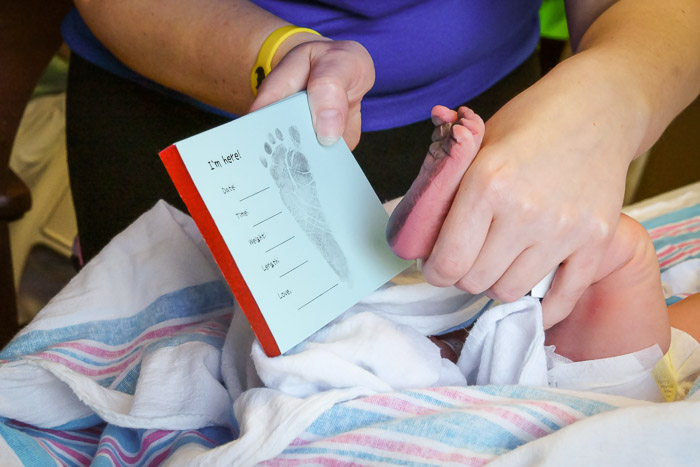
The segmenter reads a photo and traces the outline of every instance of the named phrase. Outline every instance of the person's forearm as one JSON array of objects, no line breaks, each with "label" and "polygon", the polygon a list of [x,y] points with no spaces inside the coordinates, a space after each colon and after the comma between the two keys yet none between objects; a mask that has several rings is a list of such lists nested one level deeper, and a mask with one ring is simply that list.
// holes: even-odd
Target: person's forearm
[{"label": "person's forearm", "polygon": [[670,323],[672,327],[682,330],[690,335],[700,342],[700,293],[696,293],[684,299],[669,306],[668,310]]},{"label": "person's forearm", "polygon": [[[141,74],[157,82],[219,108],[241,115],[249,109],[254,97],[250,88],[250,73],[262,43],[271,32],[289,23],[248,2],[241,0],[210,0],[193,2],[186,0],[163,0],[156,2],[145,2],[134,0],[115,2],[91,0],[76,0],[76,5],[85,21],[98,39],[124,63]],[[314,35],[299,33],[286,40],[275,55],[273,65],[292,47],[302,42],[320,38]]]},{"label": "person's forearm", "polygon": [[641,112],[642,135],[637,155],[648,149],[658,138],[672,119],[686,107],[700,92],[700,4],[693,0],[619,0],[600,14],[604,0],[596,2],[568,2],[567,11],[573,23],[570,28],[574,36],[578,35],[586,22],[595,19],[582,36],[577,46],[578,37],[572,37],[577,54],[572,59],[584,61],[596,69],[627,97],[637,101],[631,109]]}]

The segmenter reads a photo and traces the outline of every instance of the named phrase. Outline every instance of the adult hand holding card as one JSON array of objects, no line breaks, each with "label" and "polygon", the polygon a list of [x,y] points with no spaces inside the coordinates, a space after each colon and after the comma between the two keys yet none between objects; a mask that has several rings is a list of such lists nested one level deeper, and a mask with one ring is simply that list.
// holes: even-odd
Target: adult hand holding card
[{"label": "adult hand holding card", "polygon": [[161,152],[161,158],[241,307],[267,355],[274,356],[289,350],[410,265],[393,254],[384,238],[388,216],[350,151],[342,140],[330,147],[320,145],[315,137],[306,93],[302,92],[226,124],[174,144]]}]

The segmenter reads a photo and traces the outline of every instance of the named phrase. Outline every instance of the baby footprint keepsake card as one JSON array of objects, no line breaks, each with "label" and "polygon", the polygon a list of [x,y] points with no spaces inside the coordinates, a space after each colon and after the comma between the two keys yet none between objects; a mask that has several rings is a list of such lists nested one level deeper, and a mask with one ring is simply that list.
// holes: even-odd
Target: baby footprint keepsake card
[{"label": "baby footprint keepsake card", "polygon": [[306,92],[301,92],[236,120],[174,144],[161,152],[161,158],[268,357],[275,356],[292,348],[412,264],[395,257],[384,237],[388,216],[344,140],[329,147],[319,144],[314,133]]}]

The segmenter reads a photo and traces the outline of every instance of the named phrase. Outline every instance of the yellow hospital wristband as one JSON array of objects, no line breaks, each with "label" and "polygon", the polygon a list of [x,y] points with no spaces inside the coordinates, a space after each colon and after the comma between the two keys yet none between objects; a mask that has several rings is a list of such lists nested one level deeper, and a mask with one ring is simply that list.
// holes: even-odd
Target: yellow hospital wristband
[{"label": "yellow hospital wristband", "polygon": [[250,81],[251,88],[253,95],[257,95],[257,91],[264,78],[270,73],[272,60],[279,46],[289,37],[297,33],[312,33],[320,36],[320,33],[308,28],[299,27],[292,25],[288,25],[279,28],[271,33],[262,44],[255,64],[251,72]]}]

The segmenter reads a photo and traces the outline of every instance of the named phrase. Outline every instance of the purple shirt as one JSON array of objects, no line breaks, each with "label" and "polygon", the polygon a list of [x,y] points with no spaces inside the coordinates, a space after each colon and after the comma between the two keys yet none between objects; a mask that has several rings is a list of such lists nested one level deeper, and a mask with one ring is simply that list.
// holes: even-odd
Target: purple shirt
[{"label": "purple shirt", "polygon": [[[365,132],[400,126],[429,118],[431,107],[439,103],[452,108],[476,96],[505,76],[533,53],[539,38],[538,12],[540,1],[474,0],[320,0],[307,2],[283,0],[252,0],[259,6],[296,25],[311,28],[330,38],[357,40],[368,50],[374,60],[376,75],[375,85],[362,101],[362,127]],[[119,75],[151,86],[155,84],[129,70],[100,45],[74,10],[64,21],[63,34],[68,45],[79,55],[97,65]]]}]

